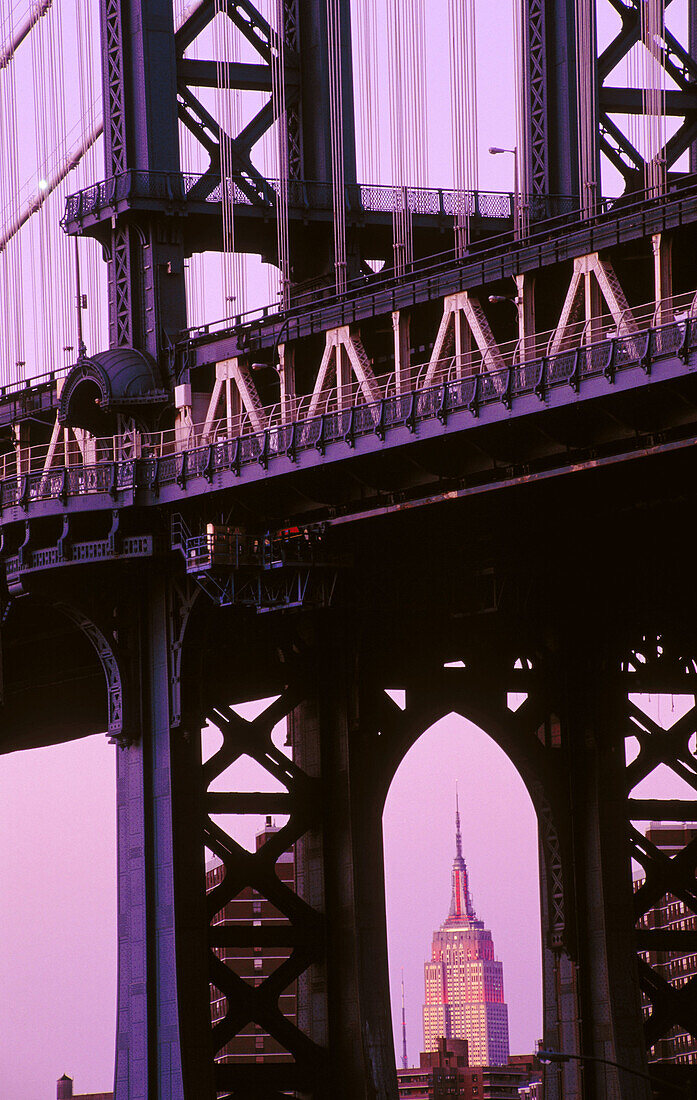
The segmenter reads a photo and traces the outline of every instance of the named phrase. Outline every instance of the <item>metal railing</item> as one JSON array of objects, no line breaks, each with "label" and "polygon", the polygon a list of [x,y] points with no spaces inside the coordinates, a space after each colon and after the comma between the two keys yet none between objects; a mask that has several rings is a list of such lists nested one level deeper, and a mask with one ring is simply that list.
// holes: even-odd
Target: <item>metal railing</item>
[{"label": "metal railing", "polygon": [[476,416],[486,405],[502,404],[509,409],[520,398],[535,395],[541,399],[555,387],[570,386],[578,392],[590,379],[604,377],[610,384],[621,371],[638,366],[648,373],[653,362],[679,355],[684,362],[697,347],[697,312],[694,293],[636,310],[624,325],[604,319],[588,343],[589,330],[580,328],[575,346],[564,346],[554,354],[539,353],[548,334],[540,335],[534,354],[522,356],[520,343],[498,348],[504,366],[488,370],[483,359],[452,357],[414,370],[414,389],[397,394],[393,374],[380,378],[382,398],[367,403],[357,384],[297,398],[293,406],[277,404],[256,414],[263,427],[253,428],[247,416],[127,438],[116,436],[64,444],[60,451],[60,463],[47,468],[48,447],[20,448],[0,457],[0,505],[27,505],[29,501],[99,493],[115,496],[122,491],[157,489],[176,484],[183,488],[191,477],[213,478],[215,473],[229,469],[238,476],[243,468],[253,463],[265,468],[279,456],[294,460],[303,450],[321,451],[338,440],[353,446],[359,437],[372,434],[382,440],[393,428],[404,427],[415,433],[419,424],[434,417],[444,424],[452,414],[466,410]]},{"label": "metal railing", "polygon": [[[367,299],[379,303],[397,295],[404,296],[409,287],[416,288],[424,283],[440,290],[440,280],[461,282],[460,275],[470,269],[476,272],[477,282],[482,284],[502,276],[494,271],[487,280],[482,273],[489,263],[499,266],[521,252],[555,256],[555,241],[565,242],[569,232],[599,231],[619,218],[635,219],[641,225],[648,210],[671,203],[692,202],[697,196],[697,174],[671,183],[667,193],[657,199],[652,193],[644,192],[599,200],[592,215],[581,217],[577,205],[555,212],[532,225],[523,238],[518,239],[512,230],[471,243],[465,256],[459,255],[454,248],[411,262],[400,276],[391,268],[349,281],[345,293],[337,295],[329,282],[325,289],[294,295],[290,308],[281,311],[277,304],[270,304],[245,314],[223,318],[192,327],[182,333],[178,345],[179,354],[185,357],[189,348],[204,345],[222,335],[235,334],[244,342],[261,339],[266,328],[290,327],[299,320],[309,323],[311,331],[319,331],[330,314],[335,314],[330,324],[350,323],[352,307]],[[550,200],[573,203],[572,199]]]},{"label": "metal railing", "polygon": [[[188,203],[196,201],[206,204],[216,204],[224,200],[242,206],[257,206],[263,208],[275,205],[280,183],[276,180],[262,180],[260,186],[255,180],[242,176],[224,177],[212,174],[162,173],[132,170],[92,185],[68,197],[61,224],[65,226],[87,216],[97,217],[101,212],[112,209],[123,202],[152,201],[171,203]],[[388,185],[350,183],[344,188],[347,213],[391,213],[404,210],[415,216],[435,216],[452,218],[462,216],[507,220],[513,217],[514,196],[509,193],[404,187]],[[311,181],[290,181],[288,185],[288,201],[291,209],[328,211],[333,208],[333,189],[331,183]],[[563,197],[530,195],[523,199],[528,216],[533,221],[578,209],[577,200]]]}]

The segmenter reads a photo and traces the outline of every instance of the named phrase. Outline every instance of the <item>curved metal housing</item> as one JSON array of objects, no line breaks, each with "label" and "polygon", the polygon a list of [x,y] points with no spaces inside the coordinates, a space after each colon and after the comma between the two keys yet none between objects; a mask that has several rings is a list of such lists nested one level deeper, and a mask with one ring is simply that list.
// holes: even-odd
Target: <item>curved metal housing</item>
[{"label": "curved metal housing", "polygon": [[132,415],[146,406],[164,404],[169,396],[162,386],[157,364],[149,354],[130,348],[116,348],[80,360],[68,374],[61,392],[58,405],[58,422],[66,426],[85,429],[97,435],[103,434],[112,415],[118,413]]}]

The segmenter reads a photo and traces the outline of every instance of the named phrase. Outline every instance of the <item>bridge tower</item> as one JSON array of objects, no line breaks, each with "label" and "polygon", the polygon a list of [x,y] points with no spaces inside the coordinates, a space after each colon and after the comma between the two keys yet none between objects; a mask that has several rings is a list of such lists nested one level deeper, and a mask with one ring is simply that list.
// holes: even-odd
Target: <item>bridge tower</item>
[{"label": "bridge tower", "polygon": [[[661,4],[653,0],[602,0],[596,5],[595,0],[524,0],[523,25],[525,72],[523,144],[525,152],[525,189],[530,195],[558,194],[579,196],[583,209],[594,209],[601,197],[601,165],[610,164],[621,177],[626,191],[644,190],[651,181],[650,166],[670,175],[695,169],[694,153],[697,125],[692,92],[697,76],[697,8],[693,0],[688,1],[688,17],[682,33],[669,30]],[[670,136],[662,126],[647,147],[641,148],[626,119],[644,119],[660,112],[678,123]],[[619,16],[619,26],[602,50],[598,47],[597,18],[615,22]],[[665,92],[660,108],[646,99],[647,81]],[[639,62],[625,71],[618,69],[637,46],[648,63]],[[679,159],[689,153],[689,166],[678,167]]]},{"label": "bridge tower", "polygon": [[[355,182],[356,168],[349,4],[344,0],[328,5],[321,0],[279,0],[279,26],[283,26],[283,41],[249,0],[224,4],[206,0],[195,6],[175,34],[171,0],[105,0],[100,5],[102,28],[103,82],[106,173],[122,187],[123,202],[99,229],[108,254],[110,346],[136,348],[159,360],[166,380],[172,382],[168,352],[177,336],[187,328],[183,262],[195,251],[220,245],[220,226],[210,241],[187,214],[179,142],[179,123],[199,140],[209,158],[209,167],[196,185],[196,195],[203,196],[221,185],[221,142],[228,142],[232,149],[232,169],[246,195],[275,216],[279,196],[254,163],[254,146],[278,118],[283,121],[279,140],[287,146],[280,154],[289,181],[311,180],[331,189],[333,129],[337,128],[342,146],[343,185]],[[183,55],[216,18],[229,20],[253,47],[259,59],[257,64],[190,60]],[[260,90],[271,97],[239,134],[227,134],[201,101],[199,89],[221,86],[228,90]],[[333,262],[325,250],[294,248],[289,263],[306,277]],[[337,72],[340,120],[330,118],[330,82]],[[278,88],[274,87],[273,68],[282,65]],[[281,84],[285,107],[276,102]]]}]

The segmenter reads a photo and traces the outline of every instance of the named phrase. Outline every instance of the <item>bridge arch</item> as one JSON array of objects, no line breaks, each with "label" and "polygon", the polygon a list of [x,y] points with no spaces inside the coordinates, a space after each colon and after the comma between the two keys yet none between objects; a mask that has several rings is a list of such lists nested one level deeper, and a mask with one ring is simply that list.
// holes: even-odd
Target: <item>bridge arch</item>
[{"label": "bridge arch", "polygon": [[430,956],[431,937],[449,912],[452,861],[455,854],[455,801],[457,789],[462,830],[462,850],[471,884],[470,890],[475,913],[493,933],[496,958],[503,960],[503,979],[513,1053],[531,1052],[542,1034],[539,836],[543,829],[529,790],[513,762],[493,737],[457,712],[448,713],[422,732],[404,755],[390,785],[383,815],[388,946],[397,1064],[402,1064],[398,1017],[400,969],[404,968],[411,1066],[423,1047],[421,1009],[424,998],[424,964]]},{"label": "bridge arch", "polygon": [[2,627],[3,665],[3,702],[0,711],[0,753],[53,744],[107,731],[118,739],[123,727],[121,712],[121,672],[114,650],[106,635],[77,604],[30,595],[11,601]]}]

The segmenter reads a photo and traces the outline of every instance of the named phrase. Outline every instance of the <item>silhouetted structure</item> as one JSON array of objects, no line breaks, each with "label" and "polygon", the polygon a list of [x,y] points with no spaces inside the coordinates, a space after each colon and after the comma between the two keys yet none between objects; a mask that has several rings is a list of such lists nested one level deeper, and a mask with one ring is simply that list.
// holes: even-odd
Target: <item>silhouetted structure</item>
[{"label": "silhouetted structure", "polygon": [[[655,931],[657,940],[664,933],[664,950],[642,951],[640,957],[667,985],[677,990],[685,987],[697,977],[697,918],[685,898],[669,891],[661,895],[639,921],[638,928]],[[697,1038],[683,1027],[675,1026],[649,1050],[649,1063],[670,1063],[697,1064]],[[653,822],[645,835],[646,843],[667,859],[673,859],[689,845],[697,840],[697,824],[664,824]],[[671,950],[671,934],[677,932],[692,932],[691,950]],[[635,879],[635,890],[647,889],[647,879],[642,876]],[[649,1016],[650,1006],[645,1002],[644,1015]]]},{"label": "silhouetted structure", "polygon": [[[252,887],[247,886],[215,915],[212,922],[216,927],[233,930],[249,926],[262,929],[287,927],[289,922],[270,901]],[[279,946],[239,946],[227,948],[215,948],[218,958],[252,988],[257,988],[291,956],[291,948]],[[216,1058],[219,1063],[279,1063],[292,1061],[291,1055],[278,1044],[259,1023],[255,1022],[246,1026],[220,1050]],[[292,982],[279,996],[279,1007],[284,1016],[294,1025],[297,1011],[296,983]],[[280,856],[276,864],[276,870],[280,881],[290,887],[294,888],[294,853],[289,851]],[[224,1018],[227,1010],[227,1002],[221,991],[211,984],[211,1016],[214,1027]],[[214,860],[209,863],[206,873],[207,893],[220,884],[224,876],[222,862]],[[256,836],[256,851],[260,850],[267,841],[279,831],[268,816],[265,826]]]},{"label": "silhouetted structure", "polygon": [[78,1094],[73,1092],[73,1079],[64,1073],[57,1081],[56,1096],[56,1100],[114,1100],[114,1096],[113,1092],[88,1093],[89,1094],[82,1093]]}]

